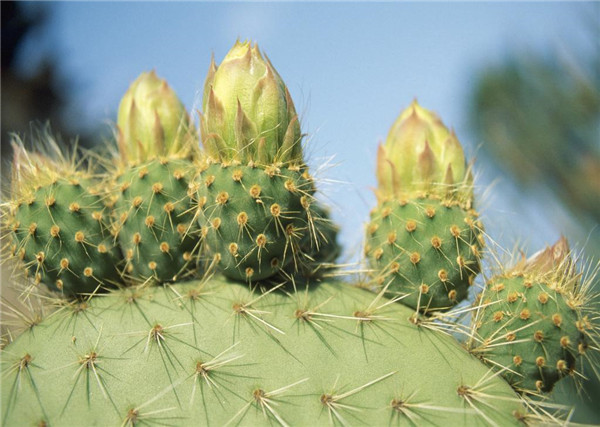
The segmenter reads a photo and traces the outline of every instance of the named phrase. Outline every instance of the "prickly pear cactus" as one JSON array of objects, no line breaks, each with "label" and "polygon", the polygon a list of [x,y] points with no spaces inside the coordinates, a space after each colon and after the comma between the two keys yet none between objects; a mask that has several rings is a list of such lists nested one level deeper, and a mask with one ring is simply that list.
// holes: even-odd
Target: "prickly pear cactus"
[{"label": "prickly pear cactus", "polygon": [[473,207],[472,177],[466,164],[462,148],[453,132],[448,131],[437,115],[421,107],[415,100],[400,116],[392,127],[385,144],[379,147],[377,165],[378,190],[378,205],[371,213],[371,221],[367,228],[366,253],[376,286],[386,286],[388,292],[402,296],[403,303],[422,312],[448,310],[467,297],[468,291],[480,269],[480,254],[484,243],[482,226]]},{"label": "prickly pear cactus", "polygon": [[199,253],[198,231],[195,208],[188,194],[191,180],[197,170],[194,162],[199,156],[194,126],[181,102],[165,80],[159,79],[154,72],[141,74],[133,83],[121,101],[119,109],[118,130],[119,155],[117,161],[119,176],[114,184],[116,222],[118,226],[118,240],[126,260],[124,273],[135,280],[173,281],[190,274],[196,267],[194,256]]},{"label": "prickly pear cactus", "polygon": [[66,296],[96,292],[113,286],[121,279],[117,267],[120,261],[119,249],[114,244],[109,221],[109,212],[103,201],[92,173],[76,170],[77,154],[66,156],[61,153],[53,139],[46,136],[44,140],[46,154],[28,152],[18,138],[13,144],[14,154],[12,190],[5,219],[11,231],[10,238],[12,252],[23,260],[26,273],[33,277],[33,285],[42,283]]},{"label": "prickly pear cactus", "polygon": [[268,59],[264,59],[257,46],[247,42],[237,42],[218,67],[212,61],[204,91],[204,113],[201,120],[202,141],[208,157],[208,165],[197,181],[199,205],[202,209],[200,220],[211,253],[217,257],[220,269],[226,276],[236,279],[254,281],[270,277],[289,265],[296,272],[303,259],[301,242],[307,238],[318,238],[313,230],[313,217],[318,216],[311,206],[314,200],[314,184],[302,157],[300,125],[292,100],[285,85]]},{"label": "prickly pear cactus", "polygon": [[[17,144],[11,188],[2,207],[2,239],[9,242],[5,259],[17,261],[30,278],[13,277],[29,313],[4,301],[1,306],[24,324],[20,331],[8,331],[0,354],[2,425],[274,425],[509,425],[562,422],[554,411],[561,406],[538,401],[561,377],[582,377],[599,371],[600,328],[589,289],[594,278],[583,279],[564,242],[489,279],[475,305],[453,306],[467,298],[480,267],[484,231],[473,206],[472,177],[457,139],[434,114],[414,103],[399,119],[378,154],[378,202],[367,230],[366,253],[370,267],[368,279],[354,278],[335,263],[341,250],[328,208],[315,198],[316,186],[303,160],[299,121],[285,85],[269,61],[252,44],[237,42],[218,68],[213,61],[205,84],[200,149],[194,126],[175,93],[153,73],[144,73],[133,83],[121,102],[117,127],[118,154],[100,181],[93,171],[82,171],[77,161],[66,161],[54,143],[55,157],[26,150]],[[346,274],[346,282],[332,279]]]},{"label": "prickly pear cactus", "polygon": [[558,243],[528,260],[521,262],[505,274],[492,278],[481,295],[473,326],[477,338],[470,342],[471,352],[483,358],[489,365],[500,369],[503,376],[518,390],[532,394],[550,391],[558,380],[564,377],[582,375],[582,361],[590,345],[594,345],[594,328],[586,311],[585,296],[588,291],[579,281],[566,241],[562,238]]},{"label": "prickly pear cactus", "polygon": [[509,386],[461,348],[451,337],[437,332],[433,324],[408,321],[412,311],[381,296],[342,283],[326,282],[300,289],[279,287],[266,290],[215,278],[208,282],[192,282],[168,286],[116,291],[104,298],[95,298],[84,311],[66,310],[20,336],[4,353],[2,391],[2,412],[4,425],[48,424],[53,425],[90,425],[94,419],[105,425],[136,425],[140,423],[226,425],[309,425],[346,424],[379,425],[416,421],[468,425],[518,425],[525,409]]}]

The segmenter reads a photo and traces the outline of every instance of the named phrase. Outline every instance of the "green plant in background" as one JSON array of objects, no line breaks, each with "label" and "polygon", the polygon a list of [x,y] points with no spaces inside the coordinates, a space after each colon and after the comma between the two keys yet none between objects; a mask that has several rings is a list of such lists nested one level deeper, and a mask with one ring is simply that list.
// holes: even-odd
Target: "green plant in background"
[{"label": "green plant in background", "polygon": [[[36,276],[14,283],[25,288],[21,298],[55,308],[42,318],[20,313],[27,326],[17,335],[10,335],[2,352],[2,421],[4,425],[170,424],[382,425],[387,424],[510,425],[559,422],[556,406],[535,400],[560,377],[584,375],[578,361],[586,357],[597,371],[599,331],[588,288],[593,278],[581,279],[564,242],[489,279],[475,305],[455,307],[475,284],[484,244],[483,231],[473,207],[472,178],[459,142],[435,114],[413,103],[394,125],[378,159],[379,202],[366,233],[371,279],[361,287],[331,278],[338,253],[337,228],[330,220],[328,209],[314,198],[315,186],[302,157],[300,125],[283,81],[255,45],[237,42],[218,68],[212,63],[205,87],[201,132],[203,152],[185,110],[167,84],[152,73],[142,74],[123,97],[117,125],[119,153],[103,180],[70,164],[51,184],[81,174],[106,191],[88,196],[103,206],[101,228],[89,237],[106,238],[115,259],[101,265],[114,274],[113,289],[88,289],[84,278],[75,280],[59,294],[53,281],[39,280],[48,290],[36,285]],[[21,173],[24,158],[29,159],[27,171],[51,164],[48,156],[20,149],[14,168],[13,186],[3,210],[3,235],[13,258],[21,252],[14,247],[32,244],[14,221],[26,188],[47,185],[32,173]],[[54,218],[51,207],[65,204],[61,191],[35,213],[49,225],[69,230],[80,224],[67,215]],[[24,269],[38,271],[48,258],[32,261],[25,247]],[[466,330],[462,316],[472,316],[472,327]],[[58,251],[46,237],[44,241],[34,242]],[[457,341],[453,335],[466,332],[466,342]]]},{"label": "green plant in background", "polygon": [[[583,236],[600,223],[600,147],[598,137],[600,126],[600,77],[597,70],[600,58],[596,55],[574,64],[553,56],[542,58],[535,55],[515,56],[504,64],[483,71],[475,86],[472,97],[471,122],[484,152],[492,156],[495,164],[510,172],[518,182],[527,186],[532,193],[541,189],[551,193],[573,216],[572,224]],[[591,241],[590,250],[599,250],[600,246]]]}]

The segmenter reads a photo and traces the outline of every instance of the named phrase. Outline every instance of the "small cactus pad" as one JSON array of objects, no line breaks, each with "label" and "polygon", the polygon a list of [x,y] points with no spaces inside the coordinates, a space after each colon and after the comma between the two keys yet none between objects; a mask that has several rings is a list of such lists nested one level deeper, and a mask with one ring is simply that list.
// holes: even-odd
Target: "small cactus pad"
[{"label": "small cactus pad", "polygon": [[188,194],[189,178],[193,171],[191,162],[183,159],[156,159],[135,167],[129,168],[118,180],[118,196],[115,212],[119,225],[118,240],[126,260],[125,272],[136,279],[145,280],[151,278],[161,282],[175,280],[195,266],[194,257],[200,246],[200,237],[195,217],[195,209]]},{"label": "small cactus pad", "polygon": [[258,167],[237,165],[212,164],[200,174],[197,184],[198,190],[198,201],[202,214],[198,217],[210,251],[219,261],[220,268],[226,276],[239,280],[260,280],[271,276],[291,263],[297,271],[300,260],[300,242],[313,231],[310,216],[314,190],[312,179],[307,173],[295,168]]},{"label": "small cactus pad", "polygon": [[510,272],[493,278],[479,297],[479,303],[473,323],[476,338],[470,341],[470,350],[492,366],[501,369],[506,380],[518,390],[529,393],[550,392],[556,382],[566,376],[581,375],[582,360],[597,340],[597,327],[592,325],[595,315],[589,315],[585,297],[571,261],[566,255],[568,251],[566,241],[562,240],[532,259],[522,262]]},{"label": "small cactus pad", "polygon": [[387,287],[388,293],[398,295],[401,303],[424,312],[449,309],[462,300],[467,297],[469,287],[480,270],[479,256],[483,243],[482,231],[475,210],[464,211],[460,206],[444,203],[434,199],[418,199],[407,201],[392,200],[381,203],[371,214],[371,221],[367,228],[366,252],[375,282],[381,287]]},{"label": "small cactus pad", "polygon": [[115,247],[108,223],[108,213],[100,197],[91,189],[89,181],[84,179],[58,179],[52,183],[39,188],[28,198],[17,204],[14,210],[13,234],[14,240],[13,251],[22,258],[29,274],[34,277],[35,283],[45,283],[49,288],[69,296],[93,292],[110,286],[121,280],[116,266],[120,258],[119,248]]},{"label": "small cactus pad", "polygon": [[2,361],[2,425],[252,425],[381,425],[426,424],[471,426],[518,425],[527,414],[514,391],[450,337],[408,320],[412,312],[407,308],[346,284],[325,281],[317,286],[297,291],[274,289],[265,292],[215,277],[207,282],[179,282],[168,287],[127,288],[90,301],[87,308],[61,311],[23,334],[4,350]]}]

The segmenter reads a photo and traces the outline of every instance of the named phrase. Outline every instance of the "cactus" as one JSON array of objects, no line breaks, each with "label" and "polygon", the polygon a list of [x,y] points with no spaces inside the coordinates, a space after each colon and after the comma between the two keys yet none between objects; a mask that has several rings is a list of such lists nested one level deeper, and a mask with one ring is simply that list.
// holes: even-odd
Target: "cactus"
[{"label": "cactus", "polygon": [[118,118],[118,139],[119,155],[116,160],[120,175],[114,185],[116,197],[115,214],[118,226],[118,239],[126,261],[124,272],[134,279],[143,281],[153,279],[160,282],[176,280],[179,276],[187,276],[195,267],[194,256],[199,252],[198,233],[192,200],[188,195],[190,183],[196,169],[194,162],[199,157],[195,129],[183,105],[166,81],[158,78],[154,72],[141,74],[132,84],[120,102]]},{"label": "cactus", "polygon": [[119,250],[114,244],[110,231],[108,210],[99,194],[99,189],[92,170],[77,170],[84,161],[75,151],[71,156],[61,152],[55,140],[49,136],[49,130],[44,130],[42,138],[44,152],[29,152],[18,137],[13,139],[14,158],[12,166],[12,187],[5,215],[5,228],[10,229],[11,252],[22,259],[26,273],[33,277],[33,285],[42,283],[52,290],[58,291],[65,296],[96,292],[114,286],[120,278],[116,267],[120,260]]},{"label": "cactus", "polygon": [[[143,73],[124,95],[119,113],[115,163],[101,182],[74,157],[61,154],[54,143],[46,143],[55,154],[29,152],[17,144],[8,203],[2,205],[2,236],[12,244],[10,259],[22,257],[30,278],[14,277],[15,284],[28,290],[21,296],[33,312],[25,313],[5,302],[1,304],[25,323],[19,334],[9,332],[2,353],[1,415],[3,425],[191,424],[372,425],[397,424],[497,425],[561,422],[555,405],[538,401],[561,377],[585,377],[584,366],[598,373],[600,328],[589,289],[594,278],[580,275],[565,240],[490,279],[473,306],[453,307],[466,296],[479,270],[484,233],[473,207],[473,180],[458,141],[436,115],[413,103],[394,126],[378,157],[378,203],[368,227],[366,248],[371,275],[363,284],[339,280],[337,226],[331,221],[328,208],[314,197],[315,186],[302,157],[300,128],[290,95],[269,61],[252,44],[237,42],[218,69],[212,62],[205,88],[200,130],[204,153],[197,145],[194,127],[174,92],[153,73]],[[59,266],[64,256],[75,273],[91,263],[94,274],[77,276]],[[454,338],[462,333],[469,338],[463,344]],[[465,315],[471,315],[471,327],[466,327]],[[55,225],[61,239],[51,236]],[[34,286],[43,281],[50,290]]]},{"label": "cactus", "polygon": [[470,341],[471,352],[482,357],[485,362],[502,370],[502,375],[518,390],[533,394],[550,391],[558,380],[564,377],[581,375],[582,359],[590,345],[595,345],[595,333],[587,310],[586,297],[587,289],[579,283],[580,276],[576,273],[566,240],[564,238],[528,260],[523,260],[504,274],[492,278],[480,296],[477,315],[473,317],[473,328],[476,338]]},{"label": "cactus", "polygon": [[385,144],[379,147],[377,163],[378,205],[371,213],[371,221],[368,227],[365,251],[372,269],[373,280],[377,286],[386,286],[389,292],[402,296],[404,304],[424,312],[447,310],[468,296],[468,291],[480,269],[480,252],[484,243],[481,223],[477,220],[478,214],[473,208],[473,193],[472,176],[465,162],[463,150],[453,132],[449,132],[437,115],[423,108],[415,101],[399,117],[390,130]]},{"label": "cactus", "polygon": [[296,290],[280,286],[266,291],[217,278],[209,282],[195,282],[117,291],[104,298],[95,298],[84,311],[70,310],[53,317],[23,335],[5,351],[2,412],[4,425],[35,424],[79,425],[101,419],[103,424],[136,425],[141,422],[164,424],[248,425],[383,424],[412,421],[473,425],[516,425],[526,410],[509,386],[447,336],[409,319],[412,310],[370,292],[332,281]]},{"label": "cactus", "polygon": [[199,175],[199,205],[202,209],[200,223],[206,235],[208,247],[217,258],[222,273],[234,279],[259,280],[270,277],[289,265],[296,272],[303,261],[301,242],[307,237],[319,244],[313,221],[316,211],[312,210],[314,185],[302,156],[300,125],[291,97],[284,83],[268,59],[264,58],[257,46],[247,42],[236,42],[218,68],[212,60],[205,84],[203,101],[204,113],[201,119],[201,135],[208,159],[207,168]]}]

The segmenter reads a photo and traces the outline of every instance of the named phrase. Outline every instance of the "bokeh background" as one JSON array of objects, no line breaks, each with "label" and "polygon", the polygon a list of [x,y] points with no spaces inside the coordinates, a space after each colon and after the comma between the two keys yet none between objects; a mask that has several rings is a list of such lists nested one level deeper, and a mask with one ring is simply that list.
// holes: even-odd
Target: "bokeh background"
[{"label": "bokeh background", "polygon": [[[600,256],[600,2],[470,3],[232,3],[76,2],[52,3],[2,2],[2,167],[10,157],[9,130],[26,134],[32,121],[49,121],[66,142],[79,134],[80,144],[89,147],[104,143],[114,122],[120,97],[140,72],[152,69],[170,82],[190,111],[201,108],[200,92],[213,53],[218,63],[237,38],[258,41],[287,84],[301,116],[309,163],[321,179],[322,198],[332,206],[334,219],[342,226],[343,262],[356,263],[360,257],[363,226],[375,201],[373,191],[376,148],[401,110],[416,97],[424,107],[437,111],[447,125],[454,128],[470,159],[476,159],[477,189],[486,229],[501,248],[513,249],[517,244],[532,253],[566,234],[575,248],[598,260]],[[600,412],[591,402],[600,396],[598,384],[589,388],[590,399],[578,406],[575,420],[600,422]],[[566,388],[558,393],[575,394]]]}]

